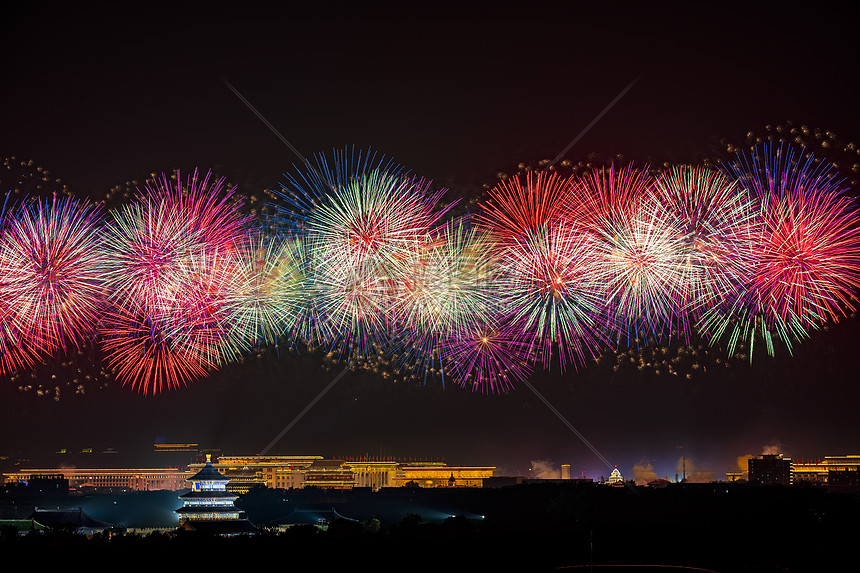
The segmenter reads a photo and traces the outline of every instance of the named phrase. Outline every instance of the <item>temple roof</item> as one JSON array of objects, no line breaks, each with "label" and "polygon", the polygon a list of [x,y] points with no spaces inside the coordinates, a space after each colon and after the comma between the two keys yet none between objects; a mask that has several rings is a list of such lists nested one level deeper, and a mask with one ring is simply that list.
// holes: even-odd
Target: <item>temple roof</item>
[{"label": "temple roof", "polygon": [[29,518],[49,527],[58,527],[64,525],[72,525],[78,528],[99,529],[105,529],[114,527],[114,524],[95,519],[86,514],[81,508],[71,509],[42,509],[36,508]]},{"label": "temple roof", "polygon": [[212,465],[211,461],[207,461],[204,467],[196,474],[188,479],[187,481],[222,481],[226,482],[230,480],[215,469]]}]

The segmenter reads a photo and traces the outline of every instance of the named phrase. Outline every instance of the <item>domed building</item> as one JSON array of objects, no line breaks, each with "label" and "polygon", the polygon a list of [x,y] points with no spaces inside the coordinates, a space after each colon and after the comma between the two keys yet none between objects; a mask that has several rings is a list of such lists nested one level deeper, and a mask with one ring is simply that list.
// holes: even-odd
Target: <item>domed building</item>
[{"label": "domed building", "polygon": [[207,454],[206,464],[199,472],[187,480],[191,483],[190,491],[180,496],[184,506],[176,510],[180,517],[180,529],[220,535],[234,535],[255,533],[256,527],[247,519],[245,512],[233,505],[238,496],[226,490],[229,480],[212,466],[211,455]]},{"label": "domed building", "polygon": [[611,473],[608,480],[609,485],[615,486],[617,485],[624,486],[624,481],[623,477],[620,472],[616,466]]}]

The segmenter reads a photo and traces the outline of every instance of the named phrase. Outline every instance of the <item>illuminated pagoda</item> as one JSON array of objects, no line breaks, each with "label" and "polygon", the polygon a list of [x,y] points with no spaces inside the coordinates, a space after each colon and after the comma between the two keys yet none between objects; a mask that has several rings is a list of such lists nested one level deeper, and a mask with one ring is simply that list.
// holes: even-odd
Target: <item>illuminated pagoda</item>
[{"label": "illuminated pagoda", "polygon": [[211,455],[207,454],[206,464],[198,473],[187,479],[191,484],[190,491],[180,496],[183,502],[183,507],[176,510],[180,517],[180,529],[220,535],[237,535],[254,533],[257,529],[248,520],[243,511],[234,505],[237,495],[227,491],[226,487],[229,480],[212,466]]}]

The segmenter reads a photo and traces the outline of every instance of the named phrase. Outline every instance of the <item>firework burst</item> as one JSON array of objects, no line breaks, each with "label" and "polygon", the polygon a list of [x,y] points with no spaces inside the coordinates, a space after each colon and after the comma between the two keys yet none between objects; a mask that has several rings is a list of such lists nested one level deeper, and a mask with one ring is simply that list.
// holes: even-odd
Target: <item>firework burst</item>
[{"label": "firework burst", "polygon": [[17,335],[7,329],[7,335],[16,338],[36,353],[50,353],[57,349],[80,346],[92,336],[104,299],[102,276],[103,257],[97,243],[100,226],[97,209],[83,203],[55,196],[51,201],[39,200],[22,206],[8,222],[0,239],[0,272],[6,319],[16,325]]},{"label": "firework burst", "polygon": [[230,337],[231,321],[240,306],[239,295],[245,286],[239,261],[240,247],[246,242],[245,219],[231,200],[232,190],[225,191],[223,179],[211,183],[209,173],[201,178],[196,171],[184,182],[178,173],[174,180],[165,175],[146,185],[135,203],[115,213],[105,235],[105,245],[108,257],[106,280],[110,290],[111,309],[102,329],[109,365],[116,370],[118,379],[145,393],[179,385],[237,355],[241,348],[236,338]]},{"label": "firework burst", "polygon": [[680,312],[679,301],[683,300],[688,270],[680,231],[671,225],[668,215],[660,203],[654,200],[650,192],[651,179],[646,170],[638,170],[630,166],[619,171],[614,166],[595,170],[575,180],[577,202],[570,211],[571,218],[581,230],[591,236],[597,258],[595,283],[602,285],[604,326],[611,337],[619,344],[622,339],[637,343],[653,338],[660,340]]},{"label": "firework burst", "polygon": [[752,198],[731,179],[720,172],[703,167],[681,166],[666,171],[655,181],[654,198],[671,225],[681,233],[681,244],[684,260],[680,267],[685,275],[680,283],[685,287],[680,290],[678,304],[681,314],[675,327],[683,333],[687,341],[704,314],[721,305],[729,298],[734,297],[751,271],[754,244],[760,233],[760,220]]},{"label": "firework burst", "polygon": [[583,364],[587,356],[595,353],[599,335],[597,321],[602,309],[596,281],[593,238],[572,222],[569,215],[574,200],[570,181],[559,177],[556,173],[528,172],[524,181],[518,176],[502,182],[492,190],[481,214],[482,227],[495,243],[498,272],[493,282],[496,295],[506,317],[521,334],[522,340],[534,348],[545,366],[549,366],[555,353],[562,372],[569,363]]},{"label": "firework burst", "polygon": [[778,338],[791,351],[793,344],[830,319],[836,321],[849,309],[854,309],[852,300],[860,283],[860,219],[853,201],[847,197],[835,170],[804,150],[782,145],[774,151],[768,146],[755,148],[750,156],[740,155],[736,163],[726,168],[760,205],[761,229],[753,243],[753,265],[746,282],[733,298],[724,305],[713,310],[707,318],[717,336],[728,331],[730,352],[740,339],[750,342],[750,360],[755,340],[760,335],[769,354],[774,355],[774,337]]},{"label": "firework burst", "polygon": [[435,208],[445,190],[431,191],[429,182],[409,175],[403,169],[375,156],[336,152],[333,167],[320,155],[315,166],[307,163],[300,178],[290,177],[281,194],[294,208],[293,225],[303,232],[310,250],[309,289],[316,301],[318,327],[326,344],[340,347],[340,352],[353,357],[378,355],[386,347],[395,318],[398,298],[403,294],[432,230],[444,212]]},{"label": "firework burst", "polygon": [[445,361],[440,343],[455,334],[465,321],[485,316],[492,292],[489,287],[493,270],[492,252],[488,240],[474,227],[470,227],[465,219],[450,222],[434,232],[417,257],[416,263],[406,278],[401,296],[397,299],[394,349],[399,356],[398,365],[414,376],[439,373],[444,381]]}]

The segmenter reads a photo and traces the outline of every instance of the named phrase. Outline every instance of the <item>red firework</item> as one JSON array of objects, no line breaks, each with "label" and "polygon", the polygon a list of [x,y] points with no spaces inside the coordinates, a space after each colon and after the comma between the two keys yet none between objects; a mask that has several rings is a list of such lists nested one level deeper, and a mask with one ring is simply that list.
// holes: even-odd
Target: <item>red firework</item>
[{"label": "red firework", "polygon": [[184,184],[177,174],[175,182],[166,176],[144,188],[137,202],[115,214],[113,224],[108,226],[105,243],[109,258],[106,275],[111,291],[112,311],[102,330],[109,362],[122,382],[137,388],[145,393],[179,385],[236,355],[238,351],[235,341],[229,338],[231,313],[243,288],[237,258],[246,239],[244,225],[247,219],[230,200],[232,190],[224,191],[223,179],[210,184],[209,175],[199,179],[196,171]]}]

